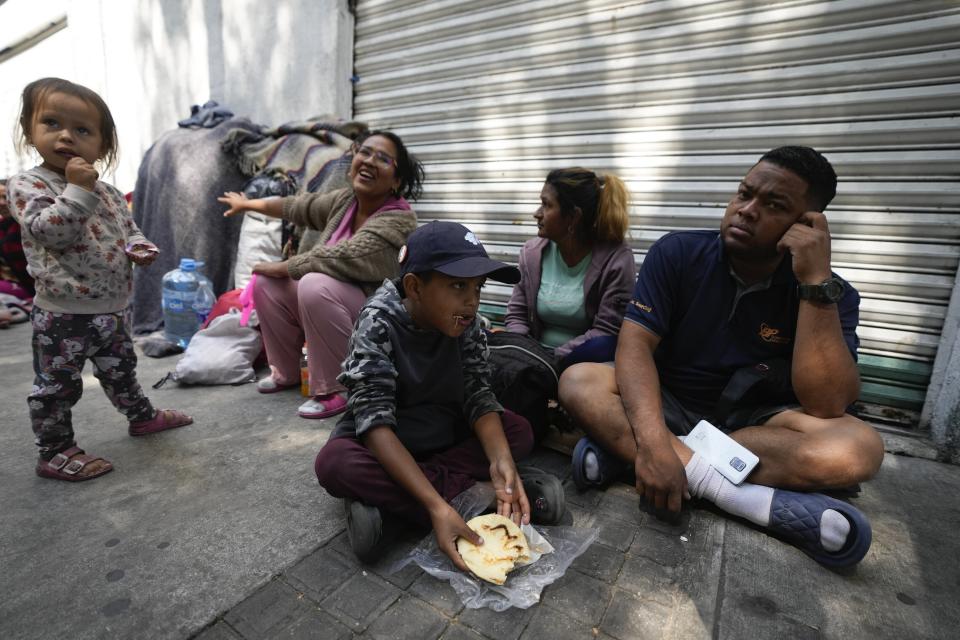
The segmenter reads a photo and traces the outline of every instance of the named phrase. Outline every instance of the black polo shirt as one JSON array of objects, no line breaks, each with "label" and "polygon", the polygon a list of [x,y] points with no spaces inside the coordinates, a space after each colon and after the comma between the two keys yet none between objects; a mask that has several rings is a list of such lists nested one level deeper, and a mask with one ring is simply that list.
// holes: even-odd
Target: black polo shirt
[{"label": "black polo shirt", "polygon": [[[687,408],[708,415],[735,370],[774,358],[791,360],[799,306],[796,279],[792,270],[792,261],[788,253],[769,280],[746,288],[731,271],[719,233],[714,231],[683,231],[666,234],[652,246],[643,263],[625,319],[640,324],[661,338],[655,357],[661,383]],[[859,343],[856,333],[859,313],[859,293],[848,283],[844,282],[844,294],[838,305],[843,336],[855,359]],[[797,402],[795,397],[777,400]]]}]

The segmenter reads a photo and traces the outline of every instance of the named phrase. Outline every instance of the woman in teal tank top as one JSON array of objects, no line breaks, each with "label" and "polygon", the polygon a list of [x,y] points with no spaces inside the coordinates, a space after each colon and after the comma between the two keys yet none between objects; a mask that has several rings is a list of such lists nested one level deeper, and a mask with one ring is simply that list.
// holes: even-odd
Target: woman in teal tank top
[{"label": "woman in teal tank top", "polygon": [[611,174],[600,176],[585,168],[556,169],[548,174],[540,195],[541,205],[534,214],[539,236],[526,242],[520,252],[521,283],[516,285],[509,301],[505,324],[508,331],[530,335],[554,351],[564,367],[576,362],[613,360],[620,325],[633,288],[636,273],[633,255],[625,240],[629,222],[629,194],[623,181]]}]

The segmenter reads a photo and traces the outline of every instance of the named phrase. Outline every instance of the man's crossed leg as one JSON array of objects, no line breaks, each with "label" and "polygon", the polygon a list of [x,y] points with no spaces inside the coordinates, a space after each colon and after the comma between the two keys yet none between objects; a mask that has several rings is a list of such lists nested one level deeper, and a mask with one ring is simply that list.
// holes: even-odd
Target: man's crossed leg
[{"label": "man's crossed leg", "polygon": [[[637,488],[657,509],[679,510],[682,497],[706,498],[724,511],[748,520],[788,539],[823,564],[843,567],[860,561],[870,545],[870,529],[865,517],[848,504],[814,493],[800,493],[850,486],[874,477],[883,459],[883,442],[869,424],[847,414],[836,418],[819,418],[796,409],[787,409],[770,416],[763,424],[736,429],[729,435],[757,455],[761,461],[745,483],[734,485],[674,435],[664,432],[663,439],[640,452],[621,400],[614,369],[604,364],[585,363],[569,368],[560,380],[559,401],[601,450],[587,446],[573,464],[583,466],[574,472],[590,484],[601,484],[617,471],[632,466],[638,479]],[[667,426],[676,433],[685,433],[690,426],[673,424],[668,417]],[[818,525],[814,529],[801,531],[803,520],[814,517]]]}]

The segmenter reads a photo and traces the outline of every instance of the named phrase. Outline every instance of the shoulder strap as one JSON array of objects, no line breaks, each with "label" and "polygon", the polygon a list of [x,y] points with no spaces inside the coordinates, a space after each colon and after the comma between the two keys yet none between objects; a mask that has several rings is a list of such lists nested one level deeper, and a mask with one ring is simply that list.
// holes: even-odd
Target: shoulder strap
[{"label": "shoulder strap", "polygon": [[513,350],[524,354],[540,362],[549,370],[557,384],[559,383],[559,377],[555,365],[531,350],[518,345],[505,344],[499,345],[488,345],[488,349],[492,351],[502,351]]},{"label": "shoulder strap", "polygon": [[711,421],[718,426],[725,424],[726,420],[751,389],[769,379],[773,382],[779,382],[785,372],[789,381],[789,363],[781,358],[766,362],[762,362],[736,370],[723,390],[710,417]]}]

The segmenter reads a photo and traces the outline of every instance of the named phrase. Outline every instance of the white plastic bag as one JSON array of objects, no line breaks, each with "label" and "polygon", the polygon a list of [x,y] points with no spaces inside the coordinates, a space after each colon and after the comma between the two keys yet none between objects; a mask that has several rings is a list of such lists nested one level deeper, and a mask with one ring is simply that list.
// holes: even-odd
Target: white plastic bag
[{"label": "white plastic bag", "polygon": [[171,378],[181,384],[237,384],[255,381],[255,373],[252,365],[261,350],[261,339],[259,331],[250,326],[241,326],[241,312],[237,309],[231,309],[229,313],[214,318],[207,327],[198,331],[192,338],[184,354],[177,364]]},{"label": "white plastic bag", "polygon": [[241,289],[245,287],[251,277],[253,265],[259,262],[275,262],[280,260],[282,256],[281,238],[282,234],[282,220],[271,218],[259,213],[248,211],[244,215],[240,233],[234,270],[234,286]]},{"label": "white plastic bag", "polygon": [[[392,573],[398,571],[411,562],[416,563],[421,569],[439,579],[448,581],[467,608],[487,607],[500,612],[511,607],[528,608],[538,602],[543,588],[563,576],[570,564],[590,547],[600,534],[597,529],[568,526],[526,526],[521,527],[531,549],[531,563],[510,572],[504,585],[494,585],[459,570],[439,548],[432,531],[405,557],[388,569]],[[455,498],[451,505],[467,520],[487,510],[495,497],[490,483],[478,483]]]}]

